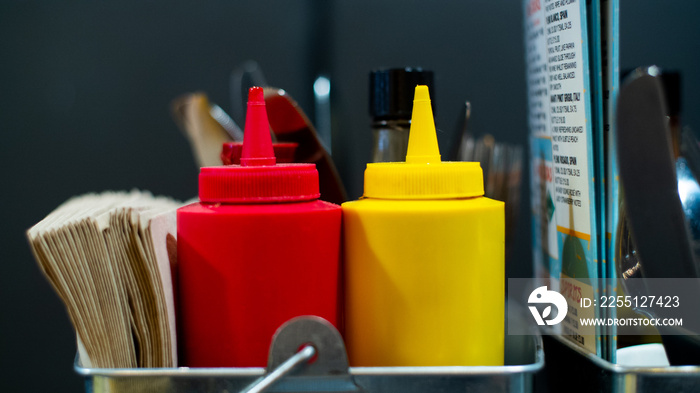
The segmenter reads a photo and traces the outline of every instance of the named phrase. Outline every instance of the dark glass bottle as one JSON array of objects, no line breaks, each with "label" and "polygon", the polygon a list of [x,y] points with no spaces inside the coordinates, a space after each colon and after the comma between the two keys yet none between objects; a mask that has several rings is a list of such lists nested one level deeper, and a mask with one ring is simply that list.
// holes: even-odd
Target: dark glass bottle
[{"label": "dark glass bottle", "polygon": [[370,75],[370,114],[372,118],[373,145],[371,162],[395,162],[404,161],[407,151],[411,115],[412,111],[414,90],[416,85],[427,85],[430,91],[434,93],[433,78],[433,72],[419,68],[395,68],[372,71]]}]

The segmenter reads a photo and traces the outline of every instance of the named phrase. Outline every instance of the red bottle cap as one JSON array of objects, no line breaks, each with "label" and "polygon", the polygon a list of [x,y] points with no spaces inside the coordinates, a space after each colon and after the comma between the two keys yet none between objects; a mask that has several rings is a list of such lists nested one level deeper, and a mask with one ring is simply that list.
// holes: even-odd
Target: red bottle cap
[{"label": "red bottle cap", "polygon": [[232,165],[201,168],[199,176],[199,198],[202,203],[254,203],[291,202],[317,199],[320,195],[319,190],[318,173],[314,164],[277,164],[271,141],[269,125],[262,88],[253,86],[249,91],[243,146],[239,165]]}]

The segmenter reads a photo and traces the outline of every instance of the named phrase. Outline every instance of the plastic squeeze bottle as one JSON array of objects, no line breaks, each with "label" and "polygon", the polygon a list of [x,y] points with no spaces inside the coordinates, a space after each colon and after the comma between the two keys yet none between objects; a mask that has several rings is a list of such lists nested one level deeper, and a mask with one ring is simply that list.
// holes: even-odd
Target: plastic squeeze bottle
[{"label": "plastic squeeze bottle", "polygon": [[505,281],[504,240],[504,203],[484,197],[482,172],[478,162],[441,162],[427,86],[416,86],[406,162],[366,164],[363,199],[343,203],[345,270],[345,337],[351,366],[436,366],[503,365]]},{"label": "plastic squeeze bottle", "polygon": [[272,335],[281,324],[298,315],[316,315],[338,325],[338,277],[340,250],[341,206],[319,200],[318,173],[314,164],[276,164],[271,142],[263,92],[260,87],[252,87],[249,92],[243,151],[239,165],[200,168],[199,178],[199,202],[180,208],[177,213],[178,236],[179,334],[182,338],[183,365],[191,367],[265,367]]}]

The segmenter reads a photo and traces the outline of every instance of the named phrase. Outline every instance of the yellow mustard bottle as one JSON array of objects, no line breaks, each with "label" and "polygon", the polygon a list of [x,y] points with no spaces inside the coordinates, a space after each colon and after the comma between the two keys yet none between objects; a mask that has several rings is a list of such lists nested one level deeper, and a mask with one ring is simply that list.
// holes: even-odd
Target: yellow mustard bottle
[{"label": "yellow mustard bottle", "polygon": [[345,339],[351,366],[366,367],[399,366],[442,366],[503,365],[504,357],[505,272],[504,203],[483,197],[483,172],[477,162],[441,162],[428,90],[427,86],[416,86],[406,162],[366,164],[363,198],[343,204],[345,273]]}]

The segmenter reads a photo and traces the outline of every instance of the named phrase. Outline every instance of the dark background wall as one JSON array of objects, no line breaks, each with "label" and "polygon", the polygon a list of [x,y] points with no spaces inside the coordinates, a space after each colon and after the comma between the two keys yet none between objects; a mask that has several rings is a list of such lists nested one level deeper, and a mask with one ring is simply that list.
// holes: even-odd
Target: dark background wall
[{"label": "dark background wall", "polygon": [[[229,110],[229,77],[231,70],[249,58],[260,63],[269,83],[286,89],[308,113],[313,114],[312,83],[318,73],[328,74],[332,82],[333,155],[353,199],[361,194],[362,172],[370,150],[367,74],[373,68],[411,65],[433,69],[436,74],[436,121],[443,153],[449,148],[464,99],[473,103],[472,129],[477,133],[490,132],[499,140],[526,145],[527,131],[521,1],[472,0],[467,2],[381,1],[264,1],[250,2],[216,1],[196,2],[87,2],[11,1],[0,3],[0,164],[2,168],[0,231],[0,391],[83,391],[82,381],[72,371],[76,340],[63,306],[39,271],[29,251],[23,232],[72,195],[93,191],[139,188],[185,200],[196,195],[197,171],[187,141],[170,118],[169,102],[181,93],[204,90],[214,102]],[[697,28],[700,6],[690,2],[661,3],[622,0],[621,54],[623,68],[654,63],[684,72],[685,123],[698,127],[700,120],[699,102],[700,32]],[[513,260],[508,261],[509,277],[530,275],[529,198],[524,198]]]}]

